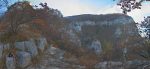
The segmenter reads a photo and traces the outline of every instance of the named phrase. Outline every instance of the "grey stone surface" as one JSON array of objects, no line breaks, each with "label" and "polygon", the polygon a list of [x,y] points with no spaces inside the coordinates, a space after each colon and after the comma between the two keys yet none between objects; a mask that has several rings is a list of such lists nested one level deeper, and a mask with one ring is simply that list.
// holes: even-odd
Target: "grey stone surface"
[{"label": "grey stone surface", "polygon": [[117,28],[114,34],[115,34],[116,38],[119,38],[121,36],[122,32],[123,31],[119,28]]},{"label": "grey stone surface", "polygon": [[13,57],[6,57],[6,68],[9,69],[15,69],[16,68],[15,65],[15,61]]},{"label": "grey stone surface", "polygon": [[[96,65],[95,64],[95,69],[143,69],[143,67],[146,67],[144,66],[150,67],[146,65],[149,65],[150,63],[150,61],[145,61],[135,60],[131,60],[133,61],[128,61],[125,63],[124,63],[120,61],[107,61],[101,62]],[[146,68],[144,69],[149,69],[150,68]]]},{"label": "grey stone surface", "polygon": [[10,49],[10,45],[8,44],[3,44],[4,48],[4,50],[9,49]]},{"label": "grey stone surface", "polygon": [[62,57],[62,59],[59,58],[61,57],[60,54],[63,54],[62,50],[61,50],[57,48],[51,47],[53,48],[49,47],[49,49],[45,50],[43,57],[40,62],[41,63],[37,66],[38,67],[30,66],[25,69],[85,69],[85,67],[74,63],[72,62],[65,61]]},{"label": "grey stone surface", "polygon": [[112,69],[110,68],[117,69],[123,69],[122,62],[117,62],[109,61],[107,62],[106,60],[105,62],[101,62],[96,65],[95,64],[95,69]]},{"label": "grey stone surface", "polygon": [[47,42],[46,38],[39,38],[37,41],[37,45],[38,49],[42,52],[44,51],[46,44],[47,46]]},{"label": "grey stone surface", "polygon": [[102,50],[102,48],[101,44],[99,40],[94,40],[90,46],[88,47],[89,49],[97,54],[101,54]]},{"label": "grey stone surface", "polygon": [[18,64],[21,68],[23,68],[31,64],[31,55],[27,52],[19,51],[17,52],[17,56],[18,60],[17,58]]},{"label": "grey stone surface", "polygon": [[[128,39],[128,42],[132,42],[134,40],[129,39],[129,38],[134,36],[135,38],[140,36],[138,33],[138,31],[135,23],[133,19],[129,16],[122,14],[108,14],[104,15],[87,15],[71,16],[66,18],[66,19],[70,20],[70,24],[69,22],[67,27],[66,30],[68,32],[67,34],[69,38],[72,43],[76,44],[76,46],[82,46],[87,49],[88,48],[98,54],[102,51],[101,47],[98,46],[97,47],[95,43],[90,44],[96,39],[100,41],[101,42],[101,46],[104,48],[107,46],[105,45],[111,44],[108,46],[113,46],[115,48],[119,47],[121,44],[120,40],[121,41],[123,39]],[[82,18],[84,19],[79,19]],[[86,16],[88,17],[85,17]]]},{"label": "grey stone surface", "polygon": [[23,42],[16,42],[15,45],[16,48],[23,51],[25,50],[25,43]]},{"label": "grey stone surface", "polygon": [[31,53],[32,57],[36,56],[37,54],[38,56],[38,52],[37,47],[33,39],[31,39],[28,41],[23,42],[25,43],[25,47],[27,50],[27,51]]},{"label": "grey stone surface", "polygon": [[48,51],[52,56],[53,54],[56,58],[60,59],[63,59],[63,56],[65,52],[57,48],[51,46],[48,50]]}]

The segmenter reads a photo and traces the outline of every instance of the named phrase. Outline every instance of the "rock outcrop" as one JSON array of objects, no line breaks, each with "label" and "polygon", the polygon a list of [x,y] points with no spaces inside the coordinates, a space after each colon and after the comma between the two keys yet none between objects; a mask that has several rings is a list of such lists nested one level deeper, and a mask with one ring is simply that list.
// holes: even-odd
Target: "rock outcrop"
[{"label": "rock outcrop", "polygon": [[[1,51],[2,53],[1,52],[1,57],[4,57],[1,59],[7,59],[4,61],[6,64],[6,68],[4,69],[15,69],[17,68],[22,69],[26,68],[27,69],[73,69],[71,68],[76,69],[85,69],[85,66],[79,65],[80,64],[76,64],[73,62],[69,62],[65,59],[64,58],[64,53],[66,52],[58,48],[53,47],[53,45],[48,45],[46,39],[42,37],[43,38],[35,39],[37,40],[31,39],[27,41],[15,42],[14,44],[16,49],[16,53],[15,54],[9,53],[10,52],[4,54],[3,52],[8,52],[4,50],[10,50],[10,44],[3,44],[3,42],[0,46]],[[36,63],[36,65],[34,64],[33,63],[34,60]],[[45,48],[47,45],[49,46],[46,48]],[[41,54],[38,53],[42,52],[41,53]],[[41,58],[38,58],[39,57]]]},{"label": "rock outcrop", "polygon": [[42,59],[41,60],[39,65],[37,66],[39,67],[34,66],[36,67],[32,66],[27,67],[27,69],[85,69],[85,66],[82,66],[78,64],[72,63],[74,62],[69,62],[63,59],[65,58],[63,58],[64,56],[65,51],[61,50],[61,49],[50,46],[47,48],[47,51],[46,49]]},{"label": "rock outcrop", "polygon": [[19,50],[25,51],[25,43],[23,42],[16,42],[15,45],[15,47]]},{"label": "rock outcrop", "polygon": [[142,61],[135,60],[131,61],[127,61],[124,66],[123,62],[119,62],[118,60],[118,62],[114,61],[110,61],[106,62],[105,60],[105,62],[101,62],[96,65],[95,64],[95,69],[112,69],[110,68],[115,69],[149,69],[150,66],[148,66],[150,62],[148,61]]},{"label": "rock outcrop", "polygon": [[[13,53],[9,51],[11,50],[11,49],[13,45],[12,45],[8,43],[7,44],[1,43],[0,46],[0,59],[4,59],[6,58],[6,65],[7,69],[15,69],[15,67],[25,68],[26,67],[32,64],[31,60],[34,60],[34,57],[38,56],[39,52],[43,52],[44,51],[47,44],[47,42],[45,38],[39,38],[38,41],[39,39],[38,43],[34,42],[37,40],[31,39],[27,41],[15,42],[14,45],[15,50],[16,48],[16,53],[11,54]],[[5,57],[6,56],[7,56],[9,57]],[[16,65],[17,63],[17,67]]]},{"label": "rock outcrop", "polygon": [[88,48],[90,50],[97,54],[101,54],[102,52],[102,48],[101,44],[99,40],[94,40]]},{"label": "rock outcrop", "polygon": [[38,39],[37,40],[37,47],[42,53],[44,51],[46,44],[47,46],[47,42],[46,38],[40,38]]},{"label": "rock outcrop", "polygon": [[16,69],[16,63],[15,65],[16,62],[14,57],[12,57],[8,56],[7,58],[6,56],[6,65],[7,69]]},{"label": "rock outcrop", "polygon": [[27,52],[22,51],[18,51],[17,53],[17,57],[18,65],[19,67],[24,68],[31,64],[31,54]]},{"label": "rock outcrop", "polygon": [[33,57],[37,55],[38,54],[38,50],[34,40],[32,39],[28,40],[30,41],[26,41],[24,42],[27,50],[31,55]]},{"label": "rock outcrop", "polygon": [[[138,35],[138,30],[134,21],[131,17],[123,14],[112,14],[100,15],[96,15],[84,14],[86,15],[81,15],[66,17],[66,21],[67,20],[69,21],[68,26],[67,28],[69,33],[68,33],[70,37],[70,40],[75,43],[79,45],[77,46],[83,46],[87,48],[90,46],[94,46],[96,45],[91,45],[94,40],[96,40],[100,41],[101,45],[102,46],[98,48],[102,50],[108,45],[114,48],[120,48],[122,43],[123,42],[129,44],[128,46],[134,46],[134,41],[137,39],[135,39],[136,37],[140,37],[139,33]],[[98,49],[94,49],[97,51],[98,51]],[[89,48],[94,48],[95,47],[91,47]],[[131,39],[134,38],[135,40],[134,40]],[[69,32],[70,31],[72,32]]]}]

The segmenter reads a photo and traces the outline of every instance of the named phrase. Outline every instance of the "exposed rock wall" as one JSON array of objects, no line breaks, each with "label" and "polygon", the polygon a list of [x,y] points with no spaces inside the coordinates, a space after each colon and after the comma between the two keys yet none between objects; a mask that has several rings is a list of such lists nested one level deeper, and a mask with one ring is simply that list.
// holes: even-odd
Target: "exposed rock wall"
[{"label": "exposed rock wall", "polygon": [[[1,43],[0,46],[0,56],[1,60],[3,56],[3,59],[6,58],[6,65],[7,69],[15,69],[16,65],[16,63],[18,67],[23,68],[24,68],[30,65],[31,64],[31,60],[39,54],[39,52],[43,52],[45,49],[46,45],[48,45],[46,39],[44,38],[40,38],[39,37],[38,42],[37,44],[34,39],[31,39],[27,41],[17,42],[14,43],[14,46],[16,50],[16,53],[9,52],[10,49],[11,51],[11,47],[10,44],[5,44]],[[8,53],[5,53],[6,52]]]},{"label": "exposed rock wall", "polygon": [[92,45],[88,46],[88,49],[99,55],[100,54],[102,53],[102,48],[101,44],[99,40],[95,40],[90,44]]},{"label": "exposed rock wall", "polygon": [[[139,33],[138,35],[138,30],[134,21],[131,17],[123,14],[114,14],[98,15],[93,15],[87,14],[83,15],[80,15],[67,17],[65,18],[69,21],[68,26],[68,32],[70,31],[72,32],[68,33],[70,37],[70,40],[75,43],[79,45],[77,46],[83,46],[87,48],[94,48],[92,44],[93,41],[96,40],[100,41],[101,45],[101,47],[99,49],[103,50],[107,45],[112,46],[112,48],[120,48],[122,44],[123,42],[127,44],[129,44],[125,46],[133,46],[134,42],[133,41],[137,40],[134,38],[140,37]],[[135,40],[132,40],[132,38],[135,39]],[[96,49],[94,50],[99,50],[97,49]],[[124,45],[126,44],[123,44]],[[89,47],[90,46],[92,47]]]},{"label": "exposed rock wall", "polygon": [[118,62],[114,61],[110,61],[106,62],[105,60],[105,62],[101,62],[96,65],[95,64],[95,69],[149,69],[150,65],[149,66],[150,62],[148,61],[141,61],[135,60],[131,61],[127,61],[124,66],[123,62],[119,62],[118,60]]}]

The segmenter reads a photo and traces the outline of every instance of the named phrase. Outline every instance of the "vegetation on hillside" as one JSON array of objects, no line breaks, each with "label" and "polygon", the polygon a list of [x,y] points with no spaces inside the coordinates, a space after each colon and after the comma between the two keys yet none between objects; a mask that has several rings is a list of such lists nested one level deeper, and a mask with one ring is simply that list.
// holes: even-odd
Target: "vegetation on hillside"
[{"label": "vegetation on hillside", "polygon": [[[96,22],[104,20],[109,21],[114,20],[117,16],[117,18],[121,18],[119,16],[123,15],[127,17],[130,17],[128,16],[123,14],[119,14],[99,15],[89,15],[91,14],[83,15],[79,15],[75,17],[70,17],[64,18],[60,11],[56,9],[51,8],[47,6],[47,3],[41,3],[39,4],[40,8],[36,6],[32,6],[28,1],[20,1],[22,2],[17,2],[14,4],[8,7],[8,10],[1,16],[0,21],[0,42],[5,43],[12,43],[12,44],[17,41],[21,41],[28,40],[32,38],[45,37],[49,43],[50,44],[54,44],[54,47],[56,47],[66,51],[65,56],[65,57],[72,56],[76,57],[79,60],[80,64],[85,66],[90,69],[92,69],[96,63],[97,64],[100,61],[102,61],[123,60],[122,53],[122,48],[123,50],[126,46],[127,47],[131,50],[128,53],[127,59],[130,60],[137,58],[138,57],[133,54],[137,53],[137,55],[141,57],[139,59],[143,58],[149,61],[150,57],[149,45],[149,40],[147,40],[143,39],[138,36],[121,37],[121,38],[116,39],[112,38],[115,37],[114,35],[110,36],[109,35],[114,33],[116,31],[114,30],[115,26],[110,26],[112,27],[106,26],[88,26],[88,25],[83,27],[82,33],[87,34],[85,35],[78,34],[84,37],[91,37],[90,39],[84,42],[83,43],[84,46],[82,47],[78,47],[77,44],[72,43],[69,39],[65,29],[68,20],[70,21],[74,20],[75,21],[85,21],[87,20]],[[100,39],[103,46],[104,51],[101,56],[97,56],[95,53],[91,52],[85,48],[84,47],[85,46],[94,38]],[[147,22],[143,22],[142,26],[146,27],[147,26]],[[130,42],[126,43],[126,39],[129,39]],[[125,34],[128,32],[123,32],[123,34]],[[7,2],[4,3],[7,5]],[[122,36],[126,36],[127,35],[122,35]],[[114,42],[118,42],[118,44],[116,43]],[[124,13],[126,13],[125,10]],[[115,53],[115,54],[112,53],[116,52]],[[122,27],[124,26],[119,26]],[[140,48],[137,47],[139,46]]]},{"label": "vegetation on hillside", "polygon": [[[32,37],[32,38],[42,36],[50,36],[49,39],[54,40],[60,38],[59,30],[63,24],[62,18],[62,14],[58,10],[50,8],[45,4],[41,3],[42,8],[35,8],[32,6],[31,6],[29,2],[25,1],[23,2],[18,2],[14,4],[9,7],[8,8],[7,12],[1,17],[1,23],[0,21],[1,30],[0,28],[1,34],[1,41],[4,42],[13,42],[17,41],[26,40]],[[55,35],[55,39],[54,37]]]}]

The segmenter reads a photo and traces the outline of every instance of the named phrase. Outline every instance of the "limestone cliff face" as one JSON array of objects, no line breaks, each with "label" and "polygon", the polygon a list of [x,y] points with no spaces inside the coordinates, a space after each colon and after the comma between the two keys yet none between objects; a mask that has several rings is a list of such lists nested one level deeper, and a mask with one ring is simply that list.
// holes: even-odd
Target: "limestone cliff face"
[{"label": "limestone cliff face", "polygon": [[[135,23],[133,19],[129,16],[122,14],[114,14],[98,15],[94,15],[87,14],[83,15],[80,15],[67,17],[65,18],[69,21],[68,28],[68,33],[70,36],[70,40],[73,42],[78,43],[79,46],[85,46],[89,48],[93,48],[88,46],[93,46],[92,43],[93,41],[97,40],[101,43],[102,47],[103,48],[109,44],[111,46],[120,46],[121,44],[121,42],[125,42],[125,41],[130,43],[131,42],[132,44],[132,40],[128,38],[134,37],[138,37],[138,31]],[[99,48],[98,46],[97,48]]]}]

